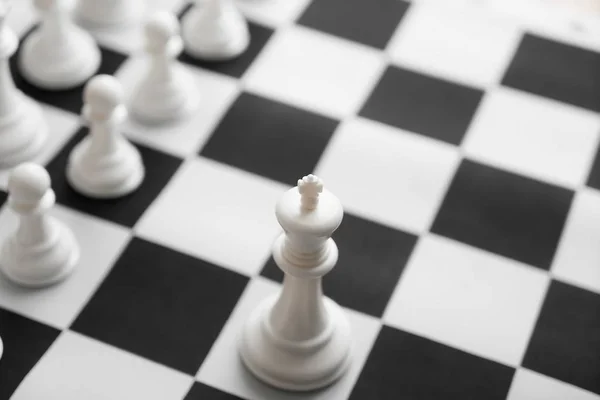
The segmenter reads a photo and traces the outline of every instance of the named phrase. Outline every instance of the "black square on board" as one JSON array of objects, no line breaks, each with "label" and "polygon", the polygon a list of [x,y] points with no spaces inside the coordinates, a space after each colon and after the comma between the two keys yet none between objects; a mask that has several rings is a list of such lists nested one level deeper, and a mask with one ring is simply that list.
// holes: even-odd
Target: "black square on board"
[{"label": "black square on board", "polygon": [[546,375],[588,390],[600,395],[600,295],[555,280],[551,284],[523,361],[523,366]]},{"label": "black square on board", "polygon": [[184,399],[185,400],[242,400],[242,399],[234,395],[227,393],[221,391],[217,389],[204,384],[199,382],[194,382],[192,387]]},{"label": "black square on board", "polygon": [[[333,236],[339,250],[339,260],[333,270],[324,277],[323,284],[325,294],[341,305],[380,318],[383,313],[395,287],[396,287],[409,256],[412,252],[417,239],[415,236],[346,213],[340,226]],[[281,282],[283,278],[283,273],[271,258],[262,271],[262,275],[271,279]]]},{"label": "black square on board", "polygon": [[391,66],[385,72],[360,112],[361,116],[456,145],[460,144],[483,95],[481,90],[465,86],[397,67]]},{"label": "black square on board", "polygon": [[549,270],[574,194],[569,190],[480,164],[469,160],[464,160],[459,167],[432,227],[433,232],[503,256],[547,270]]},{"label": "black square on board", "polygon": [[71,329],[191,375],[196,373],[233,309],[246,285],[248,278],[231,271],[135,237],[125,250],[107,277],[73,324]]},{"label": "black square on board", "polygon": [[48,162],[47,168],[52,180],[52,185],[59,203],[89,214],[115,222],[132,228],[138,220],[167,184],[180,165],[182,161],[175,157],[141,145],[134,144],[140,152],[146,169],[146,175],[140,187],[134,192],[126,196],[115,199],[94,199],[81,195],[72,188],[66,178],[66,167],[71,151],[88,133],[88,128],[81,128],[61,150],[52,161]]},{"label": "black square on board", "polygon": [[408,2],[397,0],[379,0],[376,4],[362,0],[315,0],[308,7],[298,21],[299,24],[316,29],[357,42],[382,49],[386,46],[409,6]]},{"label": "black square on board", "polygon": [[0,399],[8,400],[25,377],[45,353],[58,336],[60,331],[12,312],[0,308],[0,336],[3,342],[4,350],[0,363]]},{"label": "black square on board", "polygon": [[514,369],[409,333],[392,328],[384,325],[381,330],[369,355],[350,397],[351,400],[375,399],[382,400],[412,399],[427,400],[452,399],[472,399],[505,400],[514,374]]},{"label": "black square on board", "polygon": [[596,111],[600,111],[600,54],[596,52],[554,41],[533,35],[527,33],[523,38],[517,51],[503,79],[502,84],[514,88]]},{"label": "black square on board", "polygon": [[[179,60],[187,64],[228,75],[236,78],[240,78],[253,62],[260,53],[270,38],[273,33],[272,29],[262,26],[248,20],[248,25],[250,36],[250,42],[248,47],[241,55],[234,59],[223,61],[210,61],[200,60],[192,56],[185,51],[180,55]],[[180,14],[180,19],[190,10],[192,6],[188,4]]]},{"label": "black square on board", "polygon": [[587,185],[593,188],[598,189],[600,190],[600,146],[596,152],[596,156],[589,176],[588,179]]},{"label": "black square on board", "polygon": [[[49,105],[78,114],[80,113],[83,105],[83,91],[85,84],[79,86],[72,89],[54,91],[41,89],[30,83],[22,76],[18,65],[19,49],[11,58],[10,62],[11,70],[16,86],[26,94],[36,100]],[[101,64],[95,75],[100,74],[104,74],[113,75],[121,66],[125,61],[127,56],[102,46],[100,46],[101,56]],[[33,28],[25,34],[24,38],[33,32]]]},{"label": "black square on board", "polygon": [[237,99],[216,128],[205,146],[201,151],[201,155],[290,185],[295,186],[299,177],[314,169],[337,125],[338,121],[255,95],[243,92]]}]

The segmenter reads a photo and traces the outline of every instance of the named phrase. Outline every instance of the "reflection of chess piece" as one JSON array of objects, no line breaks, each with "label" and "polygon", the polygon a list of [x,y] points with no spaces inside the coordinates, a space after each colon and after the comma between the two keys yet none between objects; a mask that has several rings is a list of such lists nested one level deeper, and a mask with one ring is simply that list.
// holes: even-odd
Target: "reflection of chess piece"
[{"label": "reflection of chess piece", "polygon": [[268,298],[251,313],[241,333],[240,342],[241,357],[247,367],[255,376],[269,384],[287,390],[313,390],[331,384],[346,372],[351,362],[351,333],[349,323],[343,310],[332,300],[322,295],[322,277],[334,267],[338,258],[338,249],[331,236],[341,223],[343,216],[343,209],[338,199],[324,188],[320,178],[310,175],[298,181],[298,186],[286,192],[276,206],[276,217],[285,231],[274,243],[273,256],[276,263],[285,273],[282,290],[279,295]]},{"label": "reflection of chess piece", "polygon": [[3,246],[0,256],[0,265],[4,274],[13,281],[21,285],[31,287],[40,287],[56,283],[66,278],[73,270],[79,259],[79,247],[72,233],[68,227],[48,214],[55,202],[55,195],[51,187],[50,177],[45,169],[39,165],[31,163],[23,163],[12,170],[9,178],[8,187],[9,196],[8,205],[13,211],[19,215],[19,226],[15,233],[7,239]]},{"label": "reflection of chess piece", "polygon": [[75,7],[75,17],[78,23],[90,29],[112,29],[125,28],[133,26],[139,22],[144,9],[143,0],[78,0]]},{"label": "reflection of chess piece", "polygon": [[179,24],[176,16],[168,12],[158,12],[148,22],[145,28],[146,40],[145,49],[150,58],[149,70],[135,89],[131,103],[130,109],[133,115],[143,121],[154,123],[166,122],[175,120],[190,114],[198,104],[198,97],[194,90],[193,79],[175,58],[181,53],[183,46],[182,40],[179,34]]},{"label": "reflection of chess piece", "polygon": [[7,1],[0,2],[0,168],[13,167],[20,163],[34,158],[41,150],[46,141],[47,135],[47,130],[40,106],[30,98],[17,89],[12,78],[9,62],[9,58],[16,52],[18,45],[18,39],[14,32],[6,26],[6,18],[10,8]]},{"label": "reflection of chess piece", "polygon": [[209,0],[197,1],[184,17],[182,21],[182,32],[186,50],[190,55],[199,59],[220,61],[235,58],[246,50],[250,41],[250,36],[247,21],[232,0]]},{"label": "reflection of chess piece", "polygon": [[74,24],[71,20],[64,0],[35,0],[35,5],[42,17],[42,24],[27,37],[21,47],[19,62],[20,68],[24,77],[33,84],[42,88],[52,90],[59,90],[72,88],[81,85],[91,77],[99,69],[101,56],[99,48],[90,34]]},{"label": "reflection of chess piece", "polygon": [[143,180],[145,173],[144,166],[139,151],[123,135],[119,129],[127,116],[127,112],[123,102],[122,86],[114,77],[107,75],[98,75],[91,79],[85,87],[83,116],[88,121],[90,128],[89,134],[72,150],[67,167],[67,179],[74,189],[84,195],[96,198],[114,198],[123,196],[132,192],[137,189]]}]

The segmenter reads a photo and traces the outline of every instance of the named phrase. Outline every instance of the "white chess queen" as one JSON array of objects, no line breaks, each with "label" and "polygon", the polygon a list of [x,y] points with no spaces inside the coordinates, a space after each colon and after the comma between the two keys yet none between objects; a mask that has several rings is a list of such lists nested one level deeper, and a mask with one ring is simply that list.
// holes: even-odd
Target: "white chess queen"
[{"label": "white chess queen", "polygon": [[322,277],[334,267],[338,258],[338,249],[331,236],[343,219],[343,209],[338,199],[328,191],[324,190],[321,180],[311,174],[298,182],[298,186],[286,192],[276,206],[276,216],[285,232],[274,242],[273,258],[285,274],[282,291],[278,296],[268,298],[251,313],[241,333],[240,344],[241,358],[252,373],[268,384],[287,390],[301,391],[318,389],[334,382],[346,372],[351,362],[351,329],[345,313],[338,305],[322,294]]}]

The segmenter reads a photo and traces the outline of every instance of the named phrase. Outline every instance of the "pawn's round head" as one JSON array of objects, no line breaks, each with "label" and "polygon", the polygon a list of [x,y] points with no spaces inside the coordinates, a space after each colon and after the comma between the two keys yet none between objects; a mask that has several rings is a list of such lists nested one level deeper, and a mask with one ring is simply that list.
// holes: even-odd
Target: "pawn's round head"
[{"label": "pawn's round head", "polygon": [[11,196],[16,203],[25,204],[38,204],[50,188],[51,184],[51,180],[47,171],[41,166],[34,163],[28,162],[19,165],[11,171],[8,182],[8,190]]},{"label": "pawn's round head", "polygon": [[112,76],[108,75],[97,75],[88,82],[84,90],[84,101],[86,105],[88,105],[93,114],[108,116],[119,106],[123,104],[124,96],[122,87],[118,80]]},{"label": "pawn's round head", "polygon": [[152,15],[152,16],[145,25],[145,34],[148,47],[155,48],[168,45],[166,44],[174,37],[179,35],[180,28],[179,23],[175,15],[167,11],[159,11]]}]

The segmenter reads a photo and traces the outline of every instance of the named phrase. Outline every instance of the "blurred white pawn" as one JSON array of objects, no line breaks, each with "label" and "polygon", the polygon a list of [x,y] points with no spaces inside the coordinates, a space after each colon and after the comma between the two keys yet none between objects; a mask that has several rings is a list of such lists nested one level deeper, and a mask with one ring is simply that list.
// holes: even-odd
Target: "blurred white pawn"
[{"label": "blurred white pawn", "polygon": [[78,0],[75,7],[75,17],[78,23],[87,28],[92,29],[118,29],[130,27],[139,22],[144,10],[143,0]]},{"label": "blurred white pawn", "polygon": [[89,197],[98,198],[116,198],[129,194],[138,188],[145,176],[145,169],[139,151],[122,135],[120,128],[127,116],[127,111],[123,101],[123,93],[121,85],[114,77],[107,75],[98,75],[90,80],[84,90],[84,100],[83,117],[89,123],[90,133],[71,152],[66,172],[69,183],[78,192]]},{"label": "blurred white pawn", "polygon": [[0,265],[4,274],[10,279],[18,284],[29,287],[41,287],[56,283],[66,278],[73,270],[79,259],[80,249],[69,227],[48,214],[55,202],[55,195],[51,187],[50,177],[45,169],[39,165],[32,163],[23,163],[12,170],[9,177],[8,188],[9,195],[8,206],[20,216],[19,226],[15,233],[7,239],[3,246],[0,256]]},{"label": "blurred white pawn", "polygon": [[193,79],[181,66],[176,57],[181,53],[183,46],[182,40],[179,34],[179,24],[175,15],[166,11],[161,11],[154,14],[145,27],[145,49],[150,58],[149,69],[134,91],[130,106],[131,113],[137,118],[145,122],[154,123],[161,123],[176,120],[184,117],[194,110],[198,104],[198,97],[194,90]]},{"label": "blurred white pawn", "polygon": [[25,39],[20,53],[19,64],[23,76],[33,84],[44,89],[53,90],[60,90],[72,88],[82,84],[95,74],[101,63],[101,54],[97,44],[91,35],[71,21],[67,7],[67,0],[34,0],[35,6],[42,17],[41,25],[30,35]]},{"label": "blurred white pawn", "polygon": [[0,2],[0,168],[11,168],[22,162],[30,160],[39,154],[47,140],[47,127],[40,105],[16,87],[12,77],[9,59],[16,52],[18,45],[18,39],[16,35],[6,24],[6,18],[10,9],[10,2]]},{"label": "blurred white pawn", "polygon": [[250,40],[250,35],[247,21],[232,0],[196,0],[196,4],[184,16],[182,22],[182,33],[186,51],[192,56],[201,59],[219,61],[232,59],[243,53],[248,47]]}]

